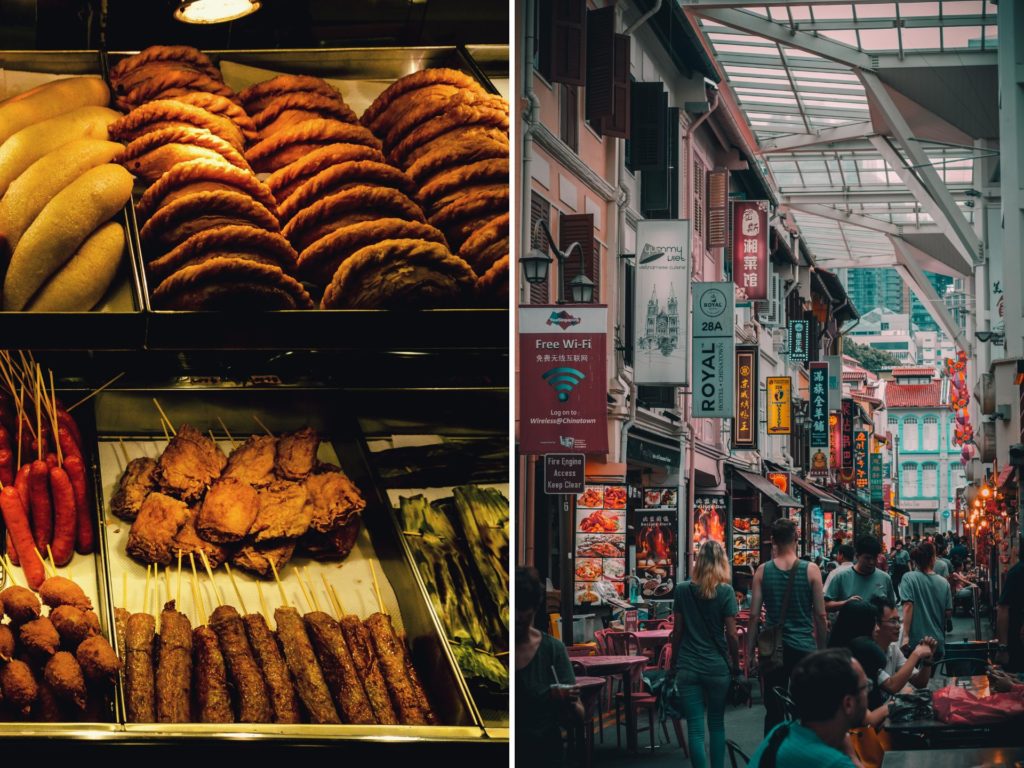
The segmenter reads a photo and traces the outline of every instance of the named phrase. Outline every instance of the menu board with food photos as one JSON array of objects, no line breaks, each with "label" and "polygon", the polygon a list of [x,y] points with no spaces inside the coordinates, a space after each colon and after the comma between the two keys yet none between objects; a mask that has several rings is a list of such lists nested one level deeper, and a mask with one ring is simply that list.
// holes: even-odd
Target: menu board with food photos
[{"label": "menu board with food photos", "polygon": [[755,568],[760,564],[761,525],[760,517],[755,515],[734,517],[730,527],[731,535],[733,566],[741,565]]},{"label": "menu board with food photos", "polygon": [[636,512],[635,540],[636,550],[636,574],[640,582],[640,591],[643,598],[666,598],[671,594],[676,582],[678,549],[677,543],[678,521],[678,488],[643,488],[643,507]]},{"label": "menu board with food photos", "polygon": [[725,528],[727,516],[726,501],[725,496],[707,495],[697,495],[695,498],[693,542],[693,551],[695,555],[701,546],[707,539],[713,539],[725,545]]},{"label": "menu board with food photos", "polygon": [[575,551],[575,584],[574,601],[576,605],[586,606],[602,604],[602,599],[596,588],[597,581],[610,582],[619,596],[625,595],[626,555],[626,524],[627,490],[625,485],[588,485],[576,500]]}]

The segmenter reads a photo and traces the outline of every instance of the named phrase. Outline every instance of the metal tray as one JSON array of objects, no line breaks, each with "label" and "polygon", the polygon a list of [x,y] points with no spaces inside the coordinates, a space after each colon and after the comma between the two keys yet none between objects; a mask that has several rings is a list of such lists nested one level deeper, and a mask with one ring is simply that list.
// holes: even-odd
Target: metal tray
[{"label": "metal tray", "polygon": [[[391,585],[412,650],[413,659],[443,725],[427,727],[399,726],[320,726],[165,724],[125,724],[124,731],[144,737],[203,737],[231,735],[312,743],[327,739],[457,741],[482,739],[484,734],[469,695],[423,594],[417,590],[415,571],[405,554],[394,524],[372,480],[372,474],[365,460],[359,426],[353,415],[359,397],[348,399],[344,391],[325,389],[239,388],[214,386],[158,390],[108,390],[95,397],[97,433],[101,442],[122,438],[126,441],[164,439],[153,400],[154,395],[175,425],[186,421],[203,430],[213,429],[218,436],[224,435],[218,416],[237,441],[258,430],[251,415],[257,414],[275,434],[308,425],[316,428],[330,445],[346,472],[361,489],[368,503],[362,520],[379,564],[381,578]],[[110,571],[110,598],[116,600],[120,575]],[[105,481],[102,495],[105,508],[112,484]],[[118,536],[108,535],[104,544],[111,546]],[[107,563],[116,561],[108,549]],[[343,596],[347,607],[352,598]]]}]

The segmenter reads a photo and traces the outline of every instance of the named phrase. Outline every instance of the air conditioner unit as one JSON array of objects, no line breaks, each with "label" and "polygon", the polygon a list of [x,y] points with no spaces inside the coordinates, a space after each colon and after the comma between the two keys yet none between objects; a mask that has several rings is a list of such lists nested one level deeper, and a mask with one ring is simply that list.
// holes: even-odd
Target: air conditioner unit
[{"label": "air conditioner unit", "polygon": [[771,332],[773,349],[776,354],[784,353],[787,345],[787,330],[784,328],[772,328]]},{"label": "air conditioner unit", "polygon": [[770,275],[767,300],[754,301],[756,314],[761,325],[767,327],[778,327],[784,325],[782,299],[783,290],[781,278],[773,271]]}]

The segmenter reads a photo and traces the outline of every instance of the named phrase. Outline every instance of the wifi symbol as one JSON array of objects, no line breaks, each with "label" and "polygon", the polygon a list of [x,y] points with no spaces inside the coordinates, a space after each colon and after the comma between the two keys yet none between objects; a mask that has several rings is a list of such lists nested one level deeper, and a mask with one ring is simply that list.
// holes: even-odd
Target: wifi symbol
[{"label": "wifi symbol", "polygon": [[566,367],[559,367],[548,370],[541,375],[558,393],[558,399],[563,402],[569,400],[569,394],[581,380],[585,379],[585,374],[578,370]]}]

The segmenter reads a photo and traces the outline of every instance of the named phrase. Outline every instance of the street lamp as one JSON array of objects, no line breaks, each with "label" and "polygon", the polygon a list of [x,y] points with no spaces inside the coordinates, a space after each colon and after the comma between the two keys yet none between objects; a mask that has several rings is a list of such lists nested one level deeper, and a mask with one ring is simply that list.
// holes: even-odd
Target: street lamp
[{"label": "street lamp", "polygon": [[[548,246],[554,253],[560,266],[558,295],[557,304],[565,303],[561,271],[575,248],[580,252],[580,273],[570,281],[569,286],[572,303],[579,304],[588,304],[594,301],[594,283],[584,273],[585,269],[583,249],[579,242],[574,242],[563,252],[555,244],[546,222],[541,218],[534,227],[531,243],[537,243],[538,229],[543,231]],[[548,271],[551,260],[547,253],[547,249],[541,250],[533,246],[527,255],[520,258],[526,281],[531,284],[544,284],[548,279]]]}]

